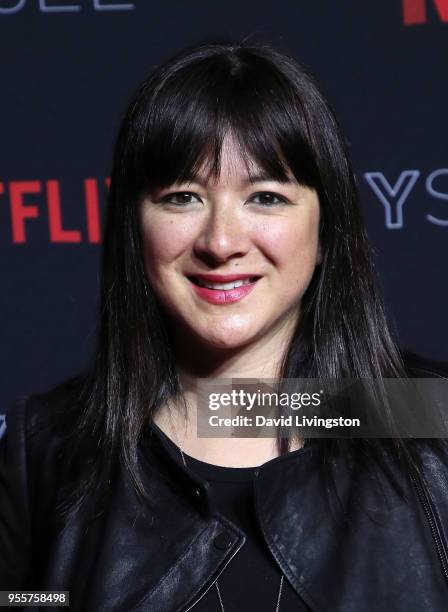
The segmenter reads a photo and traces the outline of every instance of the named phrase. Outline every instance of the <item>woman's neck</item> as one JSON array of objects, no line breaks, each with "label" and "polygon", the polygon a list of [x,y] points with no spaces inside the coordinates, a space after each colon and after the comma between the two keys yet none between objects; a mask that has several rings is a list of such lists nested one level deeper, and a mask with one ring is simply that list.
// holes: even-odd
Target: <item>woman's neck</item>
[{"label": "woman's neck", "polygon": [[[260,465],[278,455],[276,438],[198,438],[197,433],[197,378],[212,378],[228,379],[233,378],[272,379],[277,380],[280,372],[285,350],[292,330],[283,329],[251,345],[230,350],[221,350],[205,346],[201,343],[173,342],[186,404],[186,414],[183,405],[180,401],[162,407],[154,417],[156,423],[172,441],[182,448],[185,453],[195,458],[212,464],[233,467],[248,467]],[[303,443],[299,442],[292,445],[292,451],[301,447]]]},{"label": "woman's neck", "polygon": [[[276,438],[203,438],[197,436],[197,414],[196,410],[189,409],[188,420],[184,419],[180,407],[171,406],[175,409],[168,409],[160,411],[155,415],[154,420],[159,427],[185,454],[197,459],[211,464],[228,467],[252,467],[261,465],[279,455]],[[302,441],[294,441],[290,447],[290,452],[303,446]]]}]

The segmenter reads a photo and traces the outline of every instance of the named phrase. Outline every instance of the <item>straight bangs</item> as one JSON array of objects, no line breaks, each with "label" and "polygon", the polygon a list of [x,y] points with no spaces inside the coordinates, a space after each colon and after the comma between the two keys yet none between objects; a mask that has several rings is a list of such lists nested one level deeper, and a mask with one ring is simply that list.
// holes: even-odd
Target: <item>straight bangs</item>
[{"label": "straight bangs", "polygon": [[293,176],[300,184],[320,191],[320,178],[316,160],[318,156],[313,149],[300,96],[294,85],[265,58],[251,53],[247,59],[245,50],[222,50],[201,59],[193,55],[186,64],[164,71],[156,82],[150,80],[143,88],[137,101],[139,116],[147,118],[139,139],[140,146],[134,151],[135,169],[133,184],[139,195],[157,187],[166,187],[175,183],[187,183],[193,180],[202,169],[207,179],[220,177],[221,155],[224,138],[230,135],[238,146],[249,177],[261,171],[272,180],[287,181]]}]

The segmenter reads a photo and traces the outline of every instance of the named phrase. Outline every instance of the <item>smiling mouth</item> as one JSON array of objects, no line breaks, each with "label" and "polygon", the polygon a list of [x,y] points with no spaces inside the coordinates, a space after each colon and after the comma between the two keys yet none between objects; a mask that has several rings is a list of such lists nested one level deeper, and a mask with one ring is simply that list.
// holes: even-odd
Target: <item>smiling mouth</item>
[{"label": "smiling mouth", "polygon": [[261,277],[257,276],[251,276],[247,278],[224,283],[213,282],[209,281],[205,281],[194,276],[188,276],[189,280],[194,284],[201,287],[207,288],[211,290],[222,291],[228,291],[237,288],[241,286],[253,284]]}]

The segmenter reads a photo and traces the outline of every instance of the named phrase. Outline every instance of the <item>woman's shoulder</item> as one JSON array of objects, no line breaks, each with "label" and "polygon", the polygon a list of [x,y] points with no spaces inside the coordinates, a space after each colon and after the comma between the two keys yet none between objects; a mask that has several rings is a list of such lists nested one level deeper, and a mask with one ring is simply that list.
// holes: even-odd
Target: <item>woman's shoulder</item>
[{"label": "woman's shoulder", "polygon": [[64,472],[67,465],[67,456],[64,432],[67,428],[68,416],[74,414],[75,399],[79,392],[81,381],[78,377],[66,381],[44,393],[28,395],[19,399],[10,406],[6,416],[6,430],[0,442],[0,540],[2,544],[0,558],[0,588],[20,587],[24,576],[29,570],[30,557],[29,550],[35,540],[37,548],[45,549],[52,532],[58,525],[54,509],[65,477]]},{"label": "woman's shoulder", "polygon": [[80,411],[82,393],[87,376],[86,374],[81,374],[74,377],[67,379],[43,392],[29,394],[16,400],[10,408],[6,416],[6,435],[17,434],[25,443],[25,438],[31,442],[35,440],[43,443],[53,437],[59,435],[66,430],[70,420]]},{"label": "woman's shoulder", "polygon": [[26,480],[30,489],[41,488],[46,484],[51,485],[63,470],[65,463],[64,453],[65,443],[81,410],[80,398],[86,375],[84,374],[66,380],[44,392],[30,394],[15,401],[10,407],[6,415],[6,431],[0,443],[0,461],[5,471],[21,480]]}]

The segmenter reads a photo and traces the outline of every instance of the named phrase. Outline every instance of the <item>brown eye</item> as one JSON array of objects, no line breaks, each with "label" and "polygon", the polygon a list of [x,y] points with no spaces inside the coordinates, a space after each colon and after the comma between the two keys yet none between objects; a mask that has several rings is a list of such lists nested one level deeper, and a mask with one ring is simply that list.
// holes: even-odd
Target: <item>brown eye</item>
[{"label": "brown eye", "polygon": [[200,198],[196,194],[189,192],[176,192],[167,195],[162,198],[162,202],[174,204],[179,205],[184,205],[192,203],[201,202]]},{"label": "brown eye", "polygon": [[255,204],[260,204],[264,206],[273,206],[287,203],[287,201],[284,197],[274,193],[270,192],[259,192],[251,196],[250,201],[257,203]]}]

